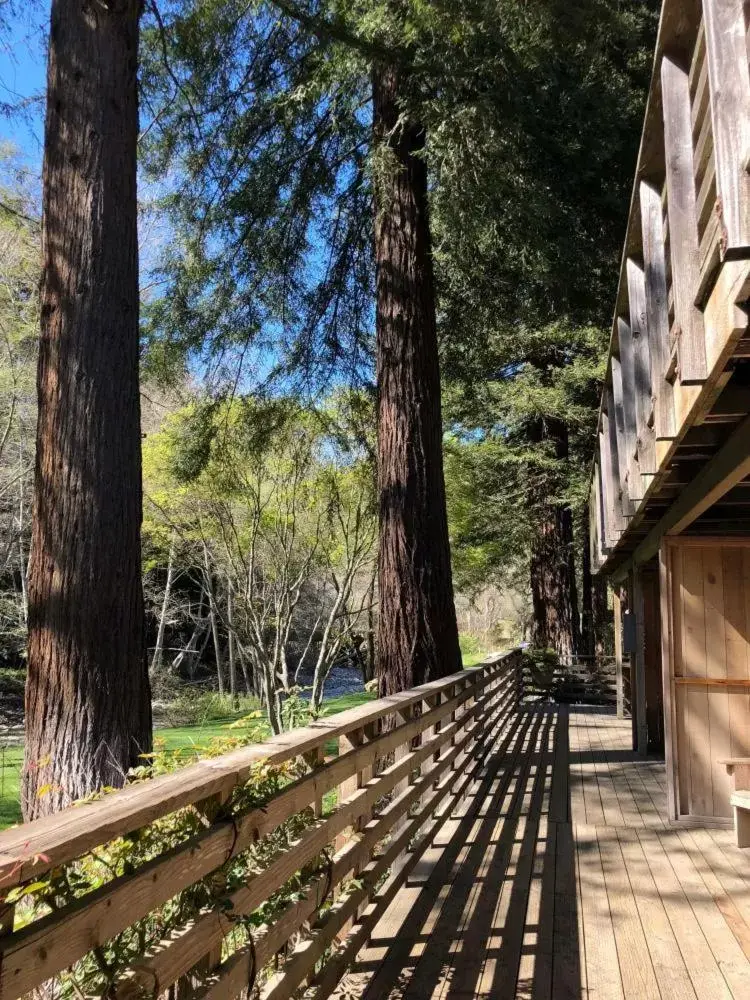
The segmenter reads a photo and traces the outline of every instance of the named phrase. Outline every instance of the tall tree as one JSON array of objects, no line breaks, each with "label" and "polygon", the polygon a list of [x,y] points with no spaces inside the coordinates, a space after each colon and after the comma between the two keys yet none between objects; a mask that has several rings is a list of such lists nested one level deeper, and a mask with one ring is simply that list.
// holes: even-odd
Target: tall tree
[{"label": "tall tree", "polygon": [[393,64],[376,63],[373,73],[373,112],[376,149],[383,144],[391,155],[375,186],[375,247],[377,271],[377,302],[378,468],[380,523],[379,550],[380,620],[377,671],[381,695],[390,694],[460,669],[461,660],[453,596],[442,455],[442,427],[435,297],[428,204],[427,168],[424,161],[425,127],[402,114],[400,88],[403,71]]},{"label": "tall tree", "polygon": [[51,811],[104,785],[122,785],[127,771],[151,745],[151,706],[145,652],[140,553],[141,495],[140,417],[138,382],[138,276],[136,166],[138,124],[137,71],[140,0],[114,0],[107,4],[82,4],[74,0],[53,0],[50,25],[43,179],[43,269],[39,365],[36,475],[29,581],[29,655],[26,700],[26,761],[23,780],[23,808],[26,819]]},{"label": "tall tree", "polygon": [[438,261],[443,369],[449,383],[447,416],[459,429],[498,443],[483,453],[497,465],[482,478],[493,481],[503,505],[486,496],[463,526],[472,530],[457,543],[471,555],[483,535],[491,548],[502,533],[518,538],[520,523],[527,527],[524,547],[534,601],[536,640],[567,656],[577,641],[576,578],[569,555],[583,548],[572,532],[580,517],[591,460],[602,370],[643,110],[649,79],[659,3],[653,0],[622,4],[585,0],[566,4],[544,0],[535,5],[503,4],[501,65],[514,76],[512,88],[479,101],[454,122],[471,121],[470,129],[448,122],[443,130],[442,172],[447,181],[435,187],[433,214]]},{"label": "tall tree", "polygon": [[[225,373],[232,350],[245,367],[259,342],[267,352],[269,332],[276,333],[275,357],[304,375],[304,386],[331,377],[367,378],[372,360],[372,319],[375,315],[380,502],[379,669],[382,690],[390,692],[459,669],[460,656],[452,587],[442,459],[442,421],[424,125],[418,112],[426,73],[420,66],[421,7],[404,0],[358,4],[346,11],[338,2],[308,3],[283,0],[235,9],[233,19],[223,10],[192,0],[167,31],[158,23],[152,49],[156,130],[151,145],[155,165],[179,161],[181,191],[171,202],[183,246],[166,263],[173,296],[154,312],[158,357],[175,332],[175,302],[189,350],[200,354],[213,374],[217,354]],[[198,26],[217,41],[209,52],[198,40]]]},{"label": "tall tree", "polygon": [[[152,117],[144,144],[153,170],[170,169],[176,187],[168,200],[175,233],[160,273],[169,291],[151,313],[149,365],[188,361],[224,388],[291,378],[303,392],[319,391],[321,380],[368,379],[375,349],[393,352],[377,359],[379,374],[394,382],[380,397],[380,425],[404,407],[401,431],[414,436],[403,460],[391,453],[382,475],[413,504],[428,496],[435,510],[442,506],[442,487],[419,477],[435,465],[438,405],[419,411],[436,369],[420,371],[420,396],[407,393],[431,348],[431,321],[424,304],[434,262],[444,374],[476,399],[451,408],[447,419],[459,432],[508,435],[517,473],[532,468],[534,487],[517,481],[521,516],[530,529],[539,524],[540,503],[559,509],[566,539],[585,464],[578,442],[589,438],[604,323],[612,290],[650,59],[656,0],[616,6],[602,0],[524,4],[514,0],[425,3],[421,0],[228,0],[171,0],[149,34],[145,100]],[[395,528],[385,547],[382,581],[405,587],[394,606],[448,610],[450,585],[442,513],[420,524],[384,491],[383,530]],[[431,609],[416,641],[425,645],[398,683],[456,664],[453,634],[436,633]],[[570,457],[556,461],[551,443],[531,436],[540,420],[562,420],[568,433]],[[421,574],[429,556],[430,573],[418,595],[404,564]],[[383,669],[402,653],[384,632]],[[396,560],[388,550],[395,537],[408,559]],[[381,432],[381,453],[399,438]],[[574,594],[569,590],[570,629],[575,629]],[[575,383],[585,386],[585,403],[576,400]],[[439,668],[430,650],[443,642]],[[423,163],[427,198],[421,198]],[[413,541],[427,531],[424,548]]]}]

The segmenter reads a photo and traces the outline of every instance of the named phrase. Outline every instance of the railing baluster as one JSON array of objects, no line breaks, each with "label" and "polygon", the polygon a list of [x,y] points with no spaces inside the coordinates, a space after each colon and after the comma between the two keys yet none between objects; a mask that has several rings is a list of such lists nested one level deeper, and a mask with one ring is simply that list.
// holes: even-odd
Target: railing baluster
[{"label": "railing baluster", "polygon": [[[408,772],[396,785],[393,790],[393,797],[397,798],[404,794],[413,782],[413,774]],[[400,712],[395,713],[395,723],[397,728],[410,722],[414,714],[414,707],[410,707]],[[411,752],[411,740],[399,744],[395,749],[394,756],[396,764]],[[397,837],[399,833],[408,824],[408,815],[404,814],[395,825],[393,829],[393,836]],[[403,851],[393,862],[393,870],[397,872],[403,866],[407,851]]]}]

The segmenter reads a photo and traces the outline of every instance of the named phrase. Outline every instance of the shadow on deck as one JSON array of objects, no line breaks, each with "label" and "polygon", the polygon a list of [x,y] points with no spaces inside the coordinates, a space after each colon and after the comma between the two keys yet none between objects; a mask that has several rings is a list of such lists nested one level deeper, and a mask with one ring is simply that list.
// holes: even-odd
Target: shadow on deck
[{"label": "shadow on deck", "polygon": [[665,825],[664,765],[629,752],[630,724],[604,712],[545,706],[521,709],[516,723],[487,754],[481,775],[457,810],[444,822],[436,838],[379,924],[336,994],[342,998],[425,1000],[432,998],[532,998],[542,1000],[585,997],[612,1000],[621,997],[750,998],[750,858],[733,847],[729,830],[676,830]]}]

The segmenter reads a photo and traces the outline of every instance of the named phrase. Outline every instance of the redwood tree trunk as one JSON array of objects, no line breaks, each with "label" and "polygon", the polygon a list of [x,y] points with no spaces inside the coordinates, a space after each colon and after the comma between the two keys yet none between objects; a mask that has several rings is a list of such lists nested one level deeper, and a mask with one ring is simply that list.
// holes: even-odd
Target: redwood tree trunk
[{"label": "redwood tree trunk", "polygon": [[377,271],[377,306],[378,456],[380,541],[379,550],[379,596],[378,675],[381,694],[386,695],[459,670],[461,661],[453,596],[443,470],[440,386],[426,168],[422,155],[426,133],[418,123],[400,120],[399,98],[404,81],[400,71],[390,65],[376,65],[373,72],[374,137],[376,146],[388,145],[382,175],[376,177],[375,247]]},{"label": "redwood tree trunk", "polygon": [[563,659],[570,659],[576,652],[577,640],[575,594],[575,582],[572,578],[569,550],[572,543],[572,532],[569,527],[570,509],[560,506],[549,507],[542,518],[532,546],[531,565],[531,584],[534,618],[532,642],[535,647],[553,649]]},{"label": "redwood tree trunk", "polygon": [[23,806],[25,818],[49,812],[104,785],[122,785],[127,771],[151,745],[151,709],[146,659],[140,553],[141,497],[140,413],[138,374],[138,273],[136,182],[138,0],[110,0],[109,4],[52,0],[44,158],[42,319],[38,374],[38,421],[35,496],[29,583],[29,657],[26,696],[26,765],[23,778]]},{"label": "redwood tree trunk", "polygon": [[[576,585],[572,510],[565,503],[551,503],[544,507],[539,516],[537,532],[532,544],[530,573],[533,608],[532,643],[539,648],[554,649],[562,659],[569,660],[578,652],[579,638],[578,605]],[[546,416],[538,425],[536,439],[559,464],[559,471],[551,477],[546,489],[549,494],[561,493],[569,454],[568,429],[561,420]]]}]

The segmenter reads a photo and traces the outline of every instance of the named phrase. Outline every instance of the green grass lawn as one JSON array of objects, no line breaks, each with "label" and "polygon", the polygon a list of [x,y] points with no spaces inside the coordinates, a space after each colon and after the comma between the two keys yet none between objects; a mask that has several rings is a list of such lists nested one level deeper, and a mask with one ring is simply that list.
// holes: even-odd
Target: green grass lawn
[{"label": "green grass lawn", "polygon": [[19,786],[21,769],[23,761],[23,746],[0,748],[0,830],[20,822],[20,805]]},{"label": "green grass lawn", "polygon": [[488,651],[483,648],[477,638],[462,632],[459,637],[459,642],[462,655],[462,659],[464,668],[474,666],[483,660]]}]

